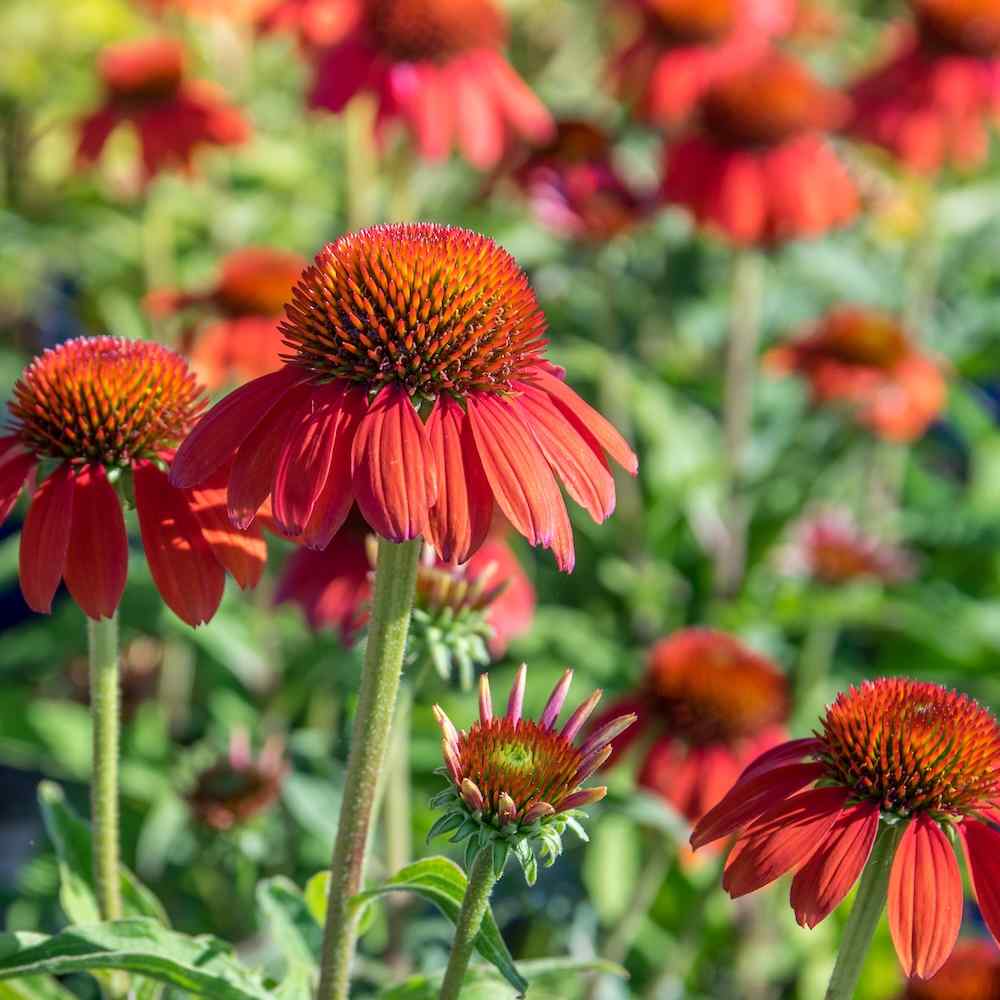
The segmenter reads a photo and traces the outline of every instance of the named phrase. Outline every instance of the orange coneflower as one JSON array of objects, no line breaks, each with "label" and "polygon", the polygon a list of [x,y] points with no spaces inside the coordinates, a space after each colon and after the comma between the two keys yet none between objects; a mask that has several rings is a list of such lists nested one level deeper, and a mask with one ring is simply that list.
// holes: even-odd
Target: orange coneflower
[{"label": "orange coneflower", "polygon": [[90,164],[98,159],[111,133],[124,123],[132,124],[138,135],[141,152],[143,180],[147,181],[161,171],[172,168],[191,169],[193,152],[201,144],[229,146],[241,143],[249,137],[249,126],[241,113],[227,102],[223,93],[211,82],[185,78],[182,43],[170,38],[152,38],[121,43],[106,48],[100,56],[99,71],[106,92],[102,104],[81,122],[77,157],[79,164]]},{"label": "orange coneflower", "polygon": [[859,205],[854,183],[824,134],[840,123],[847,110],[844,97],[815,80],[799,62],[773,51],[756,64],[713,85],[699,103],[700,127],[675,144],[667,144],[663,195],[666,200],[686,207],[699,223],[722,232],[737,245],[764,245],[802,237],[814,237],[853,220]]},{"label": "orange coneflower", "polygon": [[447,562],[466,562],[486,540],[496,506],[530,543],[552,548],[562,569],[570,570],[574,561],[572,532],[556,476],[595,519],[602,520],[613,510],[615,490],[604,452],[634,473],[636,457],[611,425],[582,401],[544,358],[544,319],[526,277],[511,256],[489,239],[464,230],[428,224],[379,226],[343,237],[325,247],[298,283],[282,327],[288,351],[284,368],[238,389],[208,413],[180,448],[171,473],[176,486],[194,486],[231,464],[228,480],[229,513],[237,525],[251,524],[269,496],[278,528],[313,548],[326,549],[355,503],[372,531],[395,543],[423,535]]},{"label": "orange coneflower", "polygon": [[547,141],[553,129],[550,114],[502,55],[507,29],[502,12],[491,0],[367,0],[356,28],[339,43],[320,53],[310,104],[338,113],[358,92],[373,92],[377,103],[377,127],[400,118],[414,134],[420,154],[427,159],[444,159],[455,143],[472,166],[487,170],[498,163],[511,137],[519,136],[531,141]]},{"label": "orange coneflower", "polygon": [[889,313],[861,306],[840,306],[830,311],[795,340],[769,351],[764,363],[777,372],[795,372],[808,380],[815,404],[841,403],[850,407],[858,421],[886,440],[909,441],[920,437],[945,406],[947,388],[940,366],[919,348],[901,322]]},{"label": "orange coneflower", "polygon": [[842,901],[866,866],[880,828],[902,829],[888,882],[889,925],[905,974],[928,978],[940,969],[952,951],[961,926],[964,888],[951,837],[963,845],[980,908],[993,936],[1000,935],[1000,727],[990,712],[968,697],[933,684],[898,678],[883,678],[842,692],[828,710],[815,737],[783,743],[752,762],[726,797],[698,823],[691,840],[695,848],[738,833],[725,869],[723,885],[733,898],[755,891],[792,871],[791,903],[800,925],[815,927]]},{"label": "orange coneflower", "polygon": [[959,943],[952,954],[939,971],[929,980],[911,979],[898,1000],[1000,1000],[1000,953],[995,946],[987,942],[970,940]]},{"label": "orange coneflower", "polygon": [[[233,528],[225,516],[224,479],[212,476],[196,489],[180,490],[169,486],[165,470],[176,446],[204,407],[203,393],[183,358],[159,344],[108,337],[71,339],[35,359],[17,380],[9,407],[13,420],[9,435],[0,439],[0,520],[8,515],[27,481],[32,496],[20,544],[20,582],[29,607],[47,613],[62,578],[74,599],[91,619],[108,618],[115,613],[125,586],[128,550],[121,496],[134,501],[146,555],[154,581],[167,605],[192,626],[210,619],[220,603],[227,569],[244,588],[257,584],[265,557],[264,541],[255,527],[244,533]],[[38,474],[46,475],[36,489]]]}]

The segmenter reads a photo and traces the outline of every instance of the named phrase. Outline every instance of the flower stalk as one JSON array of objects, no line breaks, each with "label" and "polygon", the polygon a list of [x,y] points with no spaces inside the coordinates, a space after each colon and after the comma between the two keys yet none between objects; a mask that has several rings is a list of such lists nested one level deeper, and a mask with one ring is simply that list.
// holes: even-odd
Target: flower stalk
[{"label": "flower stalk", "polygon": [[476,939],[489,906],[489,900],[497,878],[494,868],[492,848],[487,847],[479,852],[470,870],[468,883],[456,926],[455,936],[440,994],[440,1000],[459,1000],[465,975],[470,961]]},{"label": "flower stalk", "polygon": [[370,625],[365,655],[365,661],[346,774],[343,802],[333,853],[318,995],[319,1000],[347,1000],[350,970],[356,936],[356,923],[349,910],[349,900],[361,890],[369,830],[381,773],[388,748],[410,620],[421,541],[416,539],[398,544],[380,538]]}]

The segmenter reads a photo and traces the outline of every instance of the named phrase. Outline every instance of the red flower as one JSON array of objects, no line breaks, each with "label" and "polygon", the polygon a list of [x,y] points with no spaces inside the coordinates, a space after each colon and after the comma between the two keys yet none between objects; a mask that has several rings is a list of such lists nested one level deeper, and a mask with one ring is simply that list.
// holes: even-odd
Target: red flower
[{"label": "red flower", "polygon": [[933,172],[949,161],[959,167],[974,167],[986,158],[988,147],[987,125],[1000,110],[1000,10],[992,3],[969,3],[964,0],[910,0],[917,20],[914,26],[898,25],[890,34],[890,54],[886,62],[857,81],[851,89],[855,109],[849,128],[855,135],[888,150],[914,171]]},{"label": "red flower", "polygon": [[1000,954],[995,947],[984,941],[970,941],[958,943],[951,956],[937,973],[929,980],[911,979],[899,1000],[1000,1000]]},{"label": "red flower", "polygon": [[767,50],[770,40],[789,31],[794,23],[795,0],[628,0],[628,5],[640,13],[636,39],[615,58],[613,72],[626,96],[637,102],[637,110],[643,118],[658,125],[676,125],[691,113],[699,99],[717,82],[752,66]]},{"label": "red flower", "polygon": [[281,32],[290,32],[295,34],[304,48],[308,50],[334,44],[342,40],[358,22],[361,15],[362,0],[278,0],[269,5],[257,20],[259,29],[264,33]]},{"label": "red flower", "polygon": [[204,307],[224,317],[199,329],[193,325],[185,331],[182,341],[194,372],[210,391],[235,381],[241,382],[279,369],[281,365],[282,336],[279,328],[284,306],[307,262],[297,254],[263,247],[252,247],[230,253],[222,260],[219,277],[212,287],[200,293],[186,293],[173,289],[158,289],[150,293],[146,301],[147,308],[154,316],[165,316],[192,307]]},{"label": "red flower", "polygon": [[723,798],[749,761],[785,738],[789,704],[787,680],[771,662],[726,633],[706,628],[687,628],[657,643],[650,652],[646,676],[640,688],[611,708],[598,724],[628,709],[638,716],[637,724],[614,743],[618,756],[646,735],[652,740],[644,754],[638,777],[639,786],[662,797],[691,823],[696,821]]},{"label": "red flower", "polygon": [[537,218],[553,230],[578,239],[604,242],[629,229],[648,215],[654,202],[635,193],[621,176],[612,162],[610,137],[597,127],[585,121],[569,119],[558,122],[554,141],[530,154],[514,173],[514,178],[527,195]]},{"label": "red flower", "polygon": [[573,568],[573,534],[555,476],[594,518],[602,521],[614,508],[614,483],[604,456],[605,451],[634,474],[637,459],[614,429],[570,389],[544,357],[544,319],[528,283],[513,258],[487,238],[456,228],[420,224],[381,226],[343,237],[324,248],[298,284],[283,327],[288,351],[286,367],[239,388],[204,417],[178,451],[171,473],[175,485],[191,488],[231,464],[228,486],[229,512],[235,524],[249,526],[269,496],[278,528],[315,549],[326,549],[355,502],[373,532],[396,543],[422,535],[447,562],[466,562],[486,539],[496,506],[530,543],[552,548],[562,569]]},{"label": "red flower", "polygon": [[[76,602],[91,619],[114,615],[126,583],[128,547],[120,496],[134,497],[145,553],[154,580],[166,604],[188,624],[196,625],[211,619],[221,601],[227,569],[243,588],[257,584],[266,555],[260,531],[241,532],[232,528],[224,514],[225,478],[220,471],[195,489],[179,490],[169,486],[165,470],[175,446],[203,408],[202,391],[182,358],[159,344],[108,337],[73,339],[38,356],[16,382],[9,408],[14,420],[10,435],[0,438],[0,522],[8,516],[26,482],[32,498],[20,541],[20,582],[26,602],[35,611],[47,613],[62,578]],[[35,477],[41,470],[49,474],[36,489]]]},{"label": "red flower", "polygon": [[667,148],[662,194],[667,201],[686,206],[700,224],[719,230],[739,245],[770,244],[795,238],[819,236],[830,228],[851,222],[858,209],[857,188],[823,135],[839,122],[845,111],[844,99],[812,78],[800,64],[774,52],[751,68],[727,78],[709,90],[700,104],[701,129]]},{"label": "red flower", "polygon": [[273,0],[143,0],[144,4],[157,14],[162,14],[170,10],[175,10],[185,14],[211,18],[226,18],[234,21],[252,22],[258,19],[269,7]]},{"label": "red flower", "polygon": [[456,141],[463,156],[475,167],[487,170],[498,163],[512,135],[538,142],[546,141],[552,133],[552,120],[542,104],[507,62],[501,51],[506,33],[503,15],[491,0],[367,0],[361,20],[344,40],[320,54],[310,105],[339,113],[358,92],[373,93],[377,103],[377,126],[380,131],[389,121],[402,120],[414,135],[421,155],[434,161],[446,157]]},{"label": "red flower", "polygon": [[790,543],[781,554],[782,568],[791,575],[807,577],[826,585],[840,585],[854,580],[867,578],[890,584],[910,578],[914,572],[913,561],[906,552],[865,533],[847,510],[826,508],[807,517],[794,526]]},{"label": "red flower", "polygon": [[899,321],[889,314],[862,306],[840,306],[827,314],[796,340],[768,352],[764,363],[776,372],[801,374],[809,383],[815,404],[845,403],[854,410],[856,420],[887,440],[910,441],[921,436],[946,403],[946,384],[939,365],[917,347]]},{"label": "red flower", "polygon": [[130,123],[137,132],[141,149],[143,178],[146,182],[162,170],[176,168],[191,171],[194,149],[201,144],[229,146],[243,143],[249,137],[249,126],[240,112],[226,101],[222,92],[211,82],[184,78],[184,50],[178,41],[167,37],[122,43],[106,48],[100,56],[99,70],[105,89],[104,103],[81,122],[77,158],[80,165],[89,165],[98,159],[110,134],[121,124]]},{"label": "red flower", "polygon": [[983,917],[995,938],[1000,934],[1000,727],[993,716],[972,699],[933,684],[886,677],[841,693],[827,711],[820,733],[773,748],[751,764],[725,798],[699,822],[691,838],[695,849],[737,832],[722,882],[734,899],[760,888],[792,871],[791,903],[799,923],[812,928],[838,906],[865,868],[881,823],[905,825],[892,865],[888,891],[889,926],[905,974],[928,978],[942,967],[957,940],[963,911],[963,883],[949,831],[962,843]]}]

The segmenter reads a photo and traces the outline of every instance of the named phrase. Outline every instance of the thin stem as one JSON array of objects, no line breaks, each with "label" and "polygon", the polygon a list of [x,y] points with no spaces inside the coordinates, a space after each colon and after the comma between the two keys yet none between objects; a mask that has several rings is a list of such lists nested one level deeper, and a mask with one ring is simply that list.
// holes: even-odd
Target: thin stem
[{"label": "thin stem", "polygon": [[865,868],[853,907],[844,930],[835,966],[826,995],[826,1000],[852,1000],[871,942],[885,906],[892,863],[906,824],[899,823],[893,826],[881,825],[871,855]]},{"label": "thin stem", "polygon": [[753,250],[743,250],[736,255],[733,265],[731,301],[731,317],[724,386],[723,414],[727,480],[723,531],[716,565],[716,592],[723,596],[732,596],[741,586],[746,562],[747,534],[750,512],[744,495],[747,453],[750,440],[752,410],[764,287],[764,258]]},{"label": "thin stem", "polygon": [[120,710],[120,689],[117,616],[108,619],[96,620],[88,619],[88,633],[92,732],[93,736],[92,823],[93,869],[99,907],[104,920],[113,920],[122,916],[119,868],[119,817],[118,784]]},{"label": "thin stem", "polygon": [[[412,686],[404,681],[400,688],[392,730],[390,760],[385,778],[385,787],[383,803],[383,824],[385,840],[385,861],[388,875],[394,875],[412,861],[412,840],[411,781],[409,748],[413,694]],[[387,963],[398,968],[405,959],[403,948],[403,934],[406,911],[410,902],[410,896],[393,893],[388,900],[389,941],[386,958]]]},{"label": "thin stem", "polygon": [[470,871],[468,884],[456,925],[455,938],[438,1000],[458,1000],[474,947],[474,943],[489,905],[490,896],[496,881],[493,868],[492,849],[488,847],[479,853]]},{"label": "thin stem", "polygon": [[347,1000],[350,970],[357,928],[349,910],[349,900],[361,890],[371,818],[388,745],[410,620],[421,541],[417,539],[399,544],[379,539],[373,602],[359,698],[353,729],[338,830],[333,852],[318,1000]]}]

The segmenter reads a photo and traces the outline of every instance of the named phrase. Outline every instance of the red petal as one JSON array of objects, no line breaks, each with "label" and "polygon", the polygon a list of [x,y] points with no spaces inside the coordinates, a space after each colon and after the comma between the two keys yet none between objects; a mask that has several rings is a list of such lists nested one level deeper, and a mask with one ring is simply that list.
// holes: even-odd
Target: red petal
[{"label": "red petal", "polygon": [[825,766],[819,762],[794,764],[775,768],[749,778],[742,776],[724,798],[699,821],[691,837],[691,846],[696,849],[735,832],[753,821],[776,803],[787,798],[818,779],[825,773]]},{"label": "red petal", "polygon": [[224,590],[225,572],[213,553],[190,506],[190,495],[169,485],[166,475],[152,463],[138,463],[134,469],[136,506],[145,553],[153,579],[166,604],[187,624],[195,626],[208,621],[218,608]]},{"label": "red petal", "polygon": [[76,475],[72,513],[72,523],[64,573],[65,582],[73,598],[89,618],[96,619],[113,617],[126,585],[128,561],[128,543],[121,503],[102,466],[90,465]]},{"label": "red petal", "polygon": [[890,931],[905,975],[929,978],[937,972],[951,954],[959,933],[962,918],[963,890],[959,866],[950,842],[937,823],[927,815],[920,815],[910,823],[902,837],[892,866],[888,894],[888,910]]},{"label": "red petal", "polygon": [[52,600],[62,577],[66,561],[71,528],[74,491],[74,479],[70,465],[64,463],[41,485],[32,498],[22,532],[19,557],[19,570],[22,593],[28,606],[36,612],[50,613]]},{"label": "red petal", "polygon": [[170,479],[174,487],[187,488],[201,484],[215,471],[230,461],[237,450],[263,419],[288,391],[309,377],[305,371],[290,365],[280,370],[258,378],[235,390],[217,404],[202,417],[181,445],[171,466]]},{"label": "red petal", "polygon": [[748,780],[778,767],[783,767],[791,763],[800,761],[804,758],[813,754],[822,747],[822,742],[815,738],[803,738],[782,743],[761,754],[749,763],[740,776],[740,780]]},{"label": "red petal", "polygon": [[791,887],[790,901],[799,925],[813,928],[829,915],[840,903],[860,876],[870,855],[879,826],[879,809],[876,803],[865,803],[844,810],[810,861],[796,874]]},{"label": "red petal", "polygon": [[450,77],[457,101],[456,118],[459,144],[462,154],[472,166],[482,170],[492,169],[499,162],[504,150],[504,129],[499,110],[490,93],[488,79],[480,80],[480,74],[477,70],[477,56],[474,55],[457,66]]},{"label": "red petal", "polygon": [[969,869],[978,904],[984,920],[995,940],[1000,944],[1000,832],[974,820],[966,820],[958,826],[964,840]]},{"label": "red petal", "polygon": [[0,438],[0,525],[6,519],[20,495],[26,479],[36,465],[32,455],[13,437]]},{"label": "red petal", "polygon": [[401,542],[427,533],[428,513],[437,496],[436,465],[424,425],[406,392],[396,386],[388,386],[382,389],[371,404],[355,435],[352,453],[352,476],[355,499],[364,518],[377,534],[394,542]]},{"label": "red petal", "polygon": [[738,842],[728,860],[723,878],[723,886],[733,899],[755,891],[809,860],[816,851],[841,813],[848,795],[845,789],[828,787],[808,790],[797,794],[764,813]]},{"label": "red petal", "polygon": [[599,413],[591,407],[567,385],[549,372],[541,368],[536,368],[531,376],[531,380],[552,397],[561,408],[574,415],[593,435],[607,453],[630,474],[636,475],[638,470],[638,459],[625,440],[611,424]]},{"label": "red petal", "polygon": [[464,563],[477,551],[486,539],[492,520],[494,505],[492,492],[477,451],[470,424],[461,405],[451,397],[440,394],[425,427],[437,465],[438,497],[429,517],[430,540],[441,559],[447,562]]},{"label": "red petal", "polygon": [[557,488],[553,498],[555,525],[551,547],[558,569],[563,572],[572,572],[575,565],[575,550],[572,529],[565,503]]}]

